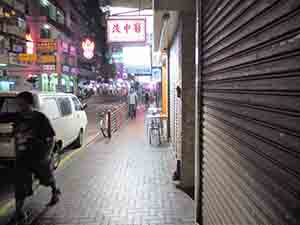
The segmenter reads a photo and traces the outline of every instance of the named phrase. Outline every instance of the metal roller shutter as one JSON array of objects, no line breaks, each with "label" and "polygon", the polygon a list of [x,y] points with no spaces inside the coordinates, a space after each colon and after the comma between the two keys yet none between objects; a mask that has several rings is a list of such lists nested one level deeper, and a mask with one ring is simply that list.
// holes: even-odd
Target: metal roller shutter
[{"label": "metal roller shutter", "polygon": [[290,224],[300,213],[293,209],[300,208],[300,0],[202,0],[202,21],[202,104],[203,119],[202,130],[203,167],[202,209],[204,224],[218,225],[222,224],[231,225],[264,224],[269,225]]}]

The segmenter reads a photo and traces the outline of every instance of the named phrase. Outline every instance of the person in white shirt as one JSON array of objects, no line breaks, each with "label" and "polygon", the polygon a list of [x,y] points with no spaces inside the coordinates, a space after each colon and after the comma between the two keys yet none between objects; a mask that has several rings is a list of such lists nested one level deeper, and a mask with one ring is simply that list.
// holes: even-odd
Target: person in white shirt
[{"label": "person in white shirt", "polygon": [[129,95],[129,117],[130,115],[131,119],[136,118],[136,114],[137,102],[137,95],[134,91],[134,89],[131,89]]}]

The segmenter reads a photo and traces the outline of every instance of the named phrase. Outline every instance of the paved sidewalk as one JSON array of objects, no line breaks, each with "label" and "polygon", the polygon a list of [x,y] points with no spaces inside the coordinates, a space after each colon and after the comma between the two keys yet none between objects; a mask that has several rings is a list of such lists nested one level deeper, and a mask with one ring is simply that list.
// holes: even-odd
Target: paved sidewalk
[{"label": "paved sidewalk", "polygon": [[132,121],[116,136],[110,141],[100,141],[89,145],[86,149],[81,151],[67,163],[63,167],[57,174],[58,182],[63,192],[61,203],[51,208],[45,209],[45,205],[50,197],[49,190],[43,189],[27,203],[27,207],[37,218],[33,224],[38,225],[72,224],[93,225],[193,225],[193,201],[185,194],[176,188],[172,181],[173,161],[170,148],[153,148],[148,145],[144,136],[144,121],[141,116],[137,121]]}]

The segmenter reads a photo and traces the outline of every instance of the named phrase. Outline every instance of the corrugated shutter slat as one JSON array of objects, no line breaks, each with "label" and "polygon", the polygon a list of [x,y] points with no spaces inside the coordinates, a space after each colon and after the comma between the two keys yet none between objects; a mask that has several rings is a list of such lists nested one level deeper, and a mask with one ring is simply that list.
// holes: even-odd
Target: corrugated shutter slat
[{"label": "corrugated shutter slat", "polygon": [[246,225],[250,224],[271,225],[287,224],[296,216],[292,209],[300,206],[300,62],[300,0],[240,0],[224,1],[203,0],[203,59],[202,80],[203,144],[203,220],[205,224]]}]

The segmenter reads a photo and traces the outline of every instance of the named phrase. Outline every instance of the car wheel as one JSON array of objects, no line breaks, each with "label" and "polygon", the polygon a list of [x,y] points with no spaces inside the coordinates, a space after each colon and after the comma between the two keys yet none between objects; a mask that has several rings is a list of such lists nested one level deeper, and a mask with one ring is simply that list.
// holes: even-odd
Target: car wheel
[{"label": "car wheel", "polygon": [[77,148],[79,148],[83,146],[84,137],[84,133],[83,130],[80,130],[79,134],[77,138],[74,143],[74,147]]}]

